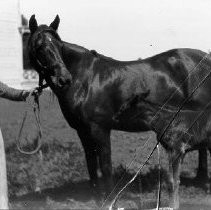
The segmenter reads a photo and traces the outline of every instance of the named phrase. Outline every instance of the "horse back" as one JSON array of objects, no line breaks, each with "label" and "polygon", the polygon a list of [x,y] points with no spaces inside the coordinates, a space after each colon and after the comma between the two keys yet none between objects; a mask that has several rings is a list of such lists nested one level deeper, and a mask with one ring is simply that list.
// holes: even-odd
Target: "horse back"
[{"label": "horse back", "polygon": [[174,49],[143,60],[131,61],[124,62],[111,59],[97,54],[90,57],[87,57],[89,61],[83,59],[82,64],[78,67],[80,70],[76,77],[75,82],[72,88],[72,94],[69,98],[71,106],[74,107],[72,113],[76,113],[87,122],[93,121],[105,125],[112,125],[112,118],[122,105],[127,100],[133,96],[149,92],[147,99],[153,103],[170,105],[176,107],[180,106],[181,103],[194,92],[190,100],[185,104],[185,108],[190,109],[199,109],[204,104],[211,100],[211,82],[209,76],[204,83],[197,88],[197,86],[210,72],[211,61],[208,55],[198,50],[190,49]]},{"label": "horse back", "polygon": [[179,106],[186,98],[190,98],[184,106],[188,109],[199,109],[211,100],[211,96],[210,92],[211,88],[211,79],[210,75],[211,69],[211,60],[209,55],[199,50],[191,49],[174,49],[146,59],[142,61],[145,66],[145,75],[147,79],[148,87],[152,86],[151,87],[151,96],[153,101],[161,104],[166,103],[175,106]]}]

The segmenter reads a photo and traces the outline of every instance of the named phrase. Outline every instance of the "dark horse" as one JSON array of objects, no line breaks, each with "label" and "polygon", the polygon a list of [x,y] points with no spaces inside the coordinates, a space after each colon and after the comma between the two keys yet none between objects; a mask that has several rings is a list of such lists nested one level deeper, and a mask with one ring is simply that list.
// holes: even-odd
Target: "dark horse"
[{"label": "dark horse", "polygon": [[[134,132],[148,131],[152,130],[156,132],[161,142],[169,154],[171,178],[170,197],[170,205],[176,209],[179,207],[178,195],[179,177],[179,167],[181,160],[186,150],[195,149],[202,142],[202,137],[197,140],[191,140],[191,145],[185,142],[185,138],[179,138],[177,134],[177,130],[184,134],[182,127],[189,127],[190,121],[195,116],[211,101],[211,60],[209,55],[198,50],[190,49],[176,49],[168,51],[146,59],[134,61],[118,61],[100,54],[95,51],[90,51],[80,46],[62,41],[57,32],[59,24],[59,17],[57,16],[50,26],[44,25],[38,26],[34,15],[30,18],[29,25],[31,36],[29,40],[29,52],[30,60],[42,79],[46,81],[58,98],[60,106],[65,118],[71,127],[76,129],[81,140],[85,152],[90,179],[93,186],[98,186],[97,168],[100,167],[103,177],[106,191],[110,192],[112,188],[112,174],[111,151],[110,133],[112,129]],[[141,100],[130,108],[115,120],[115,115],[126,102],[136,95],[141,96]],[[174,122],[175,128],[171,122],[168,131],[166,135],[162,134],[164,128],[175,114],[178,107],[182,108],[182,115]],[[203,140],[208,138],[207,131],[202,134],[201,127],[199,134],[203,136]],[[209,121],[207,117],[204,130],[208,129]],[[193,134],[192,129],[187,139]],[[207,143],[202,145],[207,148]]]}]

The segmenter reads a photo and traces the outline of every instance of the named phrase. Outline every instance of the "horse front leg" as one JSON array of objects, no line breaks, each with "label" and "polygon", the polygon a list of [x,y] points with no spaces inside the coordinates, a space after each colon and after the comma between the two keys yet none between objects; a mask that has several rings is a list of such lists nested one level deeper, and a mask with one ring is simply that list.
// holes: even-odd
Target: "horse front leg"
[{"label": "horse front leg", "polygon": [[101,169],[104,187],[107,196],[111,191],[113,186],[112,171],[111,151],[110,132],[110,130],[108,129],[103,128],[95,124],[93,124],[92,127],[92,135],[95,140],[97,147],[97,152],[99,160],[100,169]]},{"label": "horse front leg", "polygon": [[111,151],[110,137],[106,140],[105,138],[105,142],[101,144],[98,149],[99,159],[100,168],[101,170],[104,182],[104,188],[107,196],[112,190],[113,186],[112,169]]},{"label": "horse front leg", "polygon": [[91,137],[91,135],[89,132],[79,131],[78,132],[78,136],[80,137],[81,141],[83,147],[85,152],[85,156],[87,164],[88,171],[90,179],[90,187],[96,191],[96,193],[99,193],[99,186],[97,172],[98,165],[97,156],[97,152],[96,145],[94,141]]},{"label": "horse front leg", "polygon": [[180,152],[173,154],[173,152],[169,152],[169,180],[170,184],[169,189],[170,207],[174,209],[179,209],[179,194],[180,176],[180,172],[181,162],[183,157],[182,156]]}]

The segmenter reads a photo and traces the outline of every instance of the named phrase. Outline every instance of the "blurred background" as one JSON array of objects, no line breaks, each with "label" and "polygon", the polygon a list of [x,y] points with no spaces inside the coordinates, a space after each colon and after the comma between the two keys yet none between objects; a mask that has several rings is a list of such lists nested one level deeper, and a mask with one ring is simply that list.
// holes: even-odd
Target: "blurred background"
[{"label": "blurred background", "polygon": [[36,73],[32,71],[27,57],[26,46],[29,33],[28,26],[28,21],[31,15],[35,14],[39,24],[50,24],[56,14],[60,14],[61,22],[59,29],[59,34],[63,40],[83,46],[89,49],[94,49],[104,55],[121,60],[134,60],[140,58],[145,58],[169,49],[184,47],[200,49],[207,52],[211,47],[211,11],[210,13],[211,3],[209,0],[188,0],[184,1],[180,0],[174,2],[166,0],[151,0],[147,1],[141,0],[135,0],[131,1],[127,0],[76,0],[78,1],[68,0],[0,0],[0,24],[1,28],[0,33],[0,63],[1,79],[7,83],[14,86],[22,86],[26,88],[32,87],[37,79]]}]

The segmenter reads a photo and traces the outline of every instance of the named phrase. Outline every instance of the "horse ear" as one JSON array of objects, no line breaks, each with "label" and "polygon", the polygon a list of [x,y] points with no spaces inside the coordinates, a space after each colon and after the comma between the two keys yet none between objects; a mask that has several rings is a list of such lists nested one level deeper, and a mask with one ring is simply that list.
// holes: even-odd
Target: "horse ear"
[{"label": "horse ear", "polygon": [[29,21],[29,28],[32,35],[36,30],[37,30],[38,26],[37,22],[35,18],[35,15],[32,15]]},{"label": "horse ear", "polygon": [[57,15],[54,20],[50,25],[50,27],[54,29],[56,31],[57,31],[60,21],[60,19],[58,15]]}]

